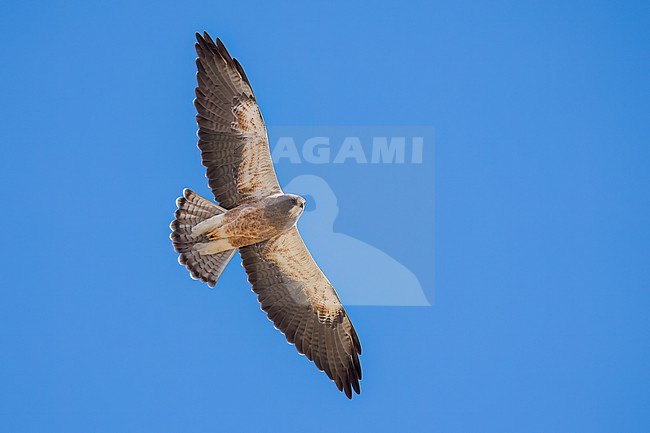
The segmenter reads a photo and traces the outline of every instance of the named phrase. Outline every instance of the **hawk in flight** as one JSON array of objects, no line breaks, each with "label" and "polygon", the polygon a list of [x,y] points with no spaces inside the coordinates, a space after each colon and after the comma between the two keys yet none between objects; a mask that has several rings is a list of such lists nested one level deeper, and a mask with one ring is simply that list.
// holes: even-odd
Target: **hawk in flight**
[{"label": "hawk in flight", "polygon": [[296,227],[296,223],[303,211],[305,200],[297,195],[285,194],[280,188],[273,167],[265,126],[249,82],[239,62],[231,57],[220,40],[213,41],[208,34],[197,35],[197,81],[195,105],[197,111],[198,145],[210,188],[218,205],[186,189],[178,200],[170,236],[180,263],[188,269],[192,278],[200,280],[213,287],[229,261],[238,249],[250,284],[267,316],[295,347],[325,373],[349,399],[353,389],[359,395],[359,382],[362,376],[359,358],[361,347],[356,333],[333,287],[310,255]]}]

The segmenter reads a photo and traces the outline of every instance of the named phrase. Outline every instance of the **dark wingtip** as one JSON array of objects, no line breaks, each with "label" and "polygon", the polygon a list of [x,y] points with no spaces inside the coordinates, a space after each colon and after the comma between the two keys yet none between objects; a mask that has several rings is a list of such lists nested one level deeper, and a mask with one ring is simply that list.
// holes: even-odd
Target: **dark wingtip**
[{"label": "dark wingtip", "polygon": [[360,342],[356,332],[353,326],[351,328],[351,332],[354,344],[356,350],[358,355],[360,355],[362,354],[362,350]]},{"label": "dark wingtip", "polygon": [[234,65],[244,81],[249,85],[249,88],[251,86],[247,76],[244,71],[243,68],[239,62],[236,58],[233,58]]},{"label": "dark wingtip", "polygon": [[195,35],[198,42],[194,45],[198,55],[201,56],[203,51],[206,53],[212,52],[215,45],[213,41],[207,32],[203,32],[202,35],[197,32]]},{"label": "dark wingtip", "polygon": [[214,43],[212,39],[209,34],[205,31],[204,31],[201,37],[203,41],[204,41],[209,44],[213,44]]},{"label": "dark wingtip", "polygon": [[[203,36],[197,32],[195,34],[197,41],[195,45],[195,50],[200,58],[204,55],[203,51],[207,53],[211,52],[216,53],[224,59],[228,63],[232,65],[247,85],[251,87],[250,82],[241,65],[237,60],[231,56],[220,38],[213,40],[207,32],[203,32]],[[200,62],[197,58],[197,66],[200,67]]]},{"label": "dark wingtip", "polygon": [[360,388],[358,380],[355,380],[351,382],[351,384],[356,394],[360,395]]}]

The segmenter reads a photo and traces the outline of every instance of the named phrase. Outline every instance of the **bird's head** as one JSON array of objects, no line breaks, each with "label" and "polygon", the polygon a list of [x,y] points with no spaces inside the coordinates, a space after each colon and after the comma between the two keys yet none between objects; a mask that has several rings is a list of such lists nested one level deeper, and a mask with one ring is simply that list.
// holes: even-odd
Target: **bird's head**
[{"label": "bird's head", "polygon": [[299,196],[291,194],[283,194],[272,198],[271,198],[265,209],[265,217],[278,229],[283,231],[293,226],[301,215],[304,209],[305,203],[305,199]]},{"label": "bird's head", "polygon": [[291,199],[292,207],[290,211],[290,215],[295,217],[296,219],[301,215],[304,210],[306,201],[303,197],[296,195],[290,194],[286,195]]}]

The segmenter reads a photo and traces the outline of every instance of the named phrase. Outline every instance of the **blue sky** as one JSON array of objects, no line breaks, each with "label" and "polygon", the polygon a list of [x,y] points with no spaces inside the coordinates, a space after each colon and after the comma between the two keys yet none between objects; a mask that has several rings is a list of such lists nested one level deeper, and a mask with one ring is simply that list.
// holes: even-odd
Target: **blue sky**
[{"label": "blue sky", "polygon": [[[10,432],[85,432],[332,431],[591,431],[647,431],[650,427],[650,347],[648,313],[650,306],[650,106],[650,16],[646,2],[560,1],[355,3],[334,1],[323,5],[234,2],[7,2],[0,6],[1,183],[4,191],[0,310],[0,430]],[[388,252],[418,275],[432,307],[353,307],[347,308],[364,345],[362,395],[350,401],[293,349],[263,316],[238,264],[232,263],[214,291],[192,280],[178,264],[167,235],[175,199],[185,186],[209,195],[195,145],[193,32],[205,30],[221,38],[245,68],[269,126],[425,125],[435,129],[435,155],[419,167],[384,168],[373,173],[360,166],[318,168],[339,196],[338,230]],[[413,204],[412,215],[391,232],[395,204]],[[311,168],[278,166],[282,183]],[[420,170],[425,185],[416,185],[412,170]]]}]

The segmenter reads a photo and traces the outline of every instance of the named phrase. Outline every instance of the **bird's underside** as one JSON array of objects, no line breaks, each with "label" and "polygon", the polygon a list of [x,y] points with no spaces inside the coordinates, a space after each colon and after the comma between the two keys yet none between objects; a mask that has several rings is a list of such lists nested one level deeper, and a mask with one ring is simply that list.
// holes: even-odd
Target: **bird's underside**
[{"label": "bird's underside", "polygon": [[271,160],[265,126],[246,75],[238,62],[230,56],[219,39],[215,42],[205,33],[197,36],[197,83],[195,105],[197,112],[199,147],[208,182],[218,205],[186,189],[177,202],[171,237],[175,249],[179,254],[179,262],[187,267],[192,277],[214,286],[234,253],[238,250],[253,290],[267,316],[292,344],[330,378],[351,399],[353,389],[358,395],[361,370],[358,356],[361,348],[357,335],[334,289],[312,258],[302,240],[295,225],[304,207],[304,198],[283,193],[277,181]]},{"label": "bird's underside", "polygon": [[191,234],[194,238],[205,238],[195,246],[201,255],[214,254],[229,250],[251,245],[274,238],[293,226],[302,212],[305,201],[301,197],[287,194],[277,194],[260,199],[252,200],[243,204],[207,219],[192,227]]}]

